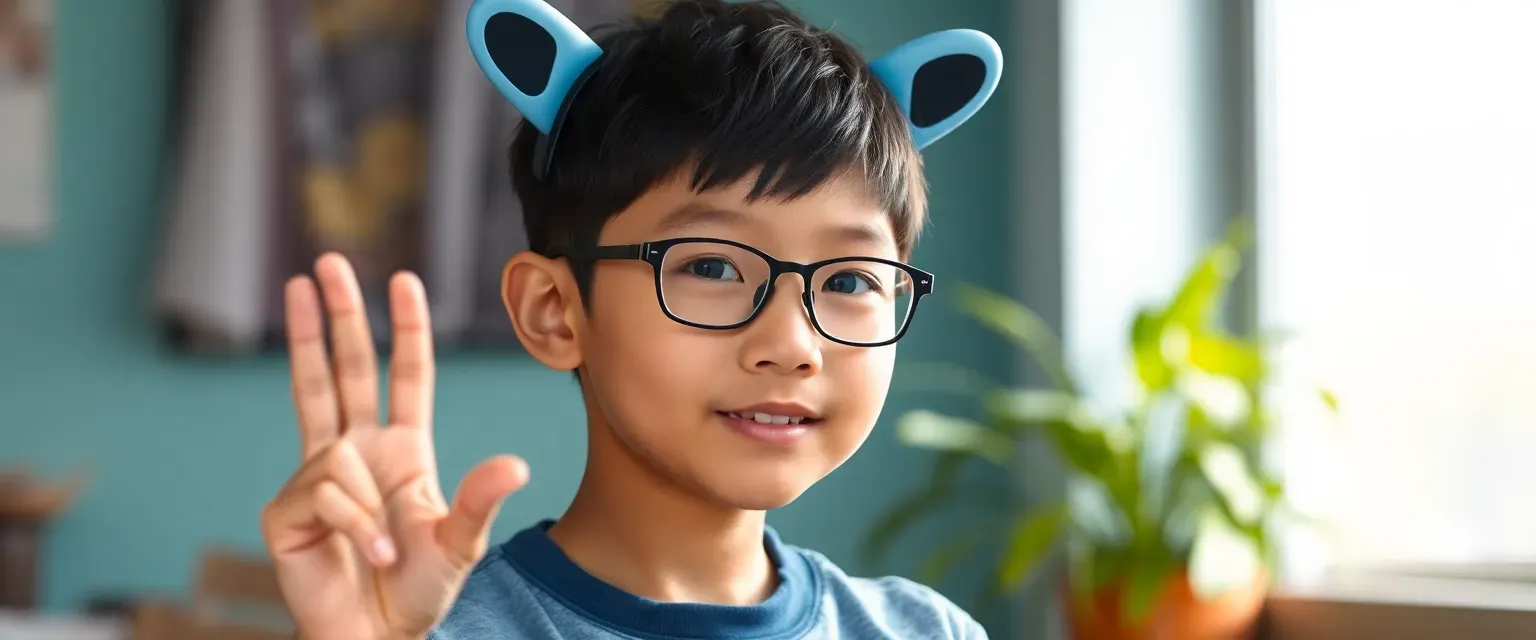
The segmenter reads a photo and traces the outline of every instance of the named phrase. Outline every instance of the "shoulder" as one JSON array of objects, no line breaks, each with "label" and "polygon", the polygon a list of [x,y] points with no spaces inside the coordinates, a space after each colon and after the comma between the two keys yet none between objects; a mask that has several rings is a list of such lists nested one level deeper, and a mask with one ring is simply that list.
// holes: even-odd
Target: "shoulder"
[{"label": "shoulder", "polygon": [[464,640],[484,638],[560,637],[553,632],[553,625],[545,604],[541,602],[539,592],[507,560],[501,546],[493,546],[471,572],[449,612],[429,636],[429,640]]},{"label": "shoulder", "polygon": [[819,573],[837,626],[842,630],[867,629],[866,634],[849,633],[853,637],[916,637],[963,640],[985,640],[986,632],[968,613],[931,587],[897,576],[867,578],[851,576],[819,552],[787,545],[788,550],[801,556]]}]

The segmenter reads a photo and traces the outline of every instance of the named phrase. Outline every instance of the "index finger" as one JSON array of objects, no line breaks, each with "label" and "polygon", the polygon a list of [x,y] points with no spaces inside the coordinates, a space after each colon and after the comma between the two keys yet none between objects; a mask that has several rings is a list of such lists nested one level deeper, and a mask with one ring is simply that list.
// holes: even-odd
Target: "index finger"
[{"label": "index finger", "polygon": [[300,429],[302,458],[307,460],[335,439],[339,433],[339,415],[334,384],[326,352],[319,298],[314,282],[306,276],[297,276],[289,280],[285,288],[285,321],[289,350],[290,372],[293,400]]}]

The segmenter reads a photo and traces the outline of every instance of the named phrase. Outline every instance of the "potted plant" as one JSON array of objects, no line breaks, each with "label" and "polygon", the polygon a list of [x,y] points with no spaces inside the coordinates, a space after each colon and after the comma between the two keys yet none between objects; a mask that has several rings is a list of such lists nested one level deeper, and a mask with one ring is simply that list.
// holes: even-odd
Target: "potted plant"
[{"label": "potted plant", "polygon": [[[1186,640],[1238,637],[1255,622],[1275,566],[1277,527],[1289,514],[1284,480],[1264,465],[1264,448],[1277,425],[1264,394],[1271,377],[1270,341],[1230,333],[1220,323],[1220,301],[1237,271],[1247,235],[1245,226],[1235,225],[1227,238],[1208,248],[1167,303],[1142,309],[1129,327],[1127,345],[1138,392],[1128,406],[1101,408],[1086,397],[1062,354],[1058,338],[1036,314],[1009,299],[974,288],[961,292],[965,313],[1029,352],[1050,380],[1048,388],[1011,388],[984,383],[948,367],[943,380],[965,380],[963,391],[981,399],[980,421],[917,410],[901,416],[896,429],[903,443],[941,452],[929,484],[896,505],[873,529],[865,549],[877,560],[901,531],[965,494],[958,472],[971,459],[1007,466],[1016,463],[1015,448],[1032,438],[1046,441],[1067,469],[1066,489],[1058,501],[1022,508],[1010,499],[991,510],[1012,521],[979,533],[1001,533],[994,585],[1007,593],[1021,586],[1056,548],[1065,547],[1066,569],[1058,584],[1066,594],[1067,622],[1076,639],[1163,638]],[[966,556],[979,551],[987,536],[966,530],[933,551],[918,579],[934,581]],[[1320,389],[1319,400],[1335,410],[1334,396]]]}]

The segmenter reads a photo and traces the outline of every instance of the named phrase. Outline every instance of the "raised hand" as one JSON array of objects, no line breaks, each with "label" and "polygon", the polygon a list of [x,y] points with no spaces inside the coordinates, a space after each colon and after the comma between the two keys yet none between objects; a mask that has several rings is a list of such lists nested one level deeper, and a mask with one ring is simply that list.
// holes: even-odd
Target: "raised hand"
[{"label": "raised hand", "polygon": [[504,498],[527,482],[527,466],[515,456],[493,456],[465,475],[451,507],[446,504],[438,479],[431,429],[434,370],[429,314],[421,281],[412,274],[397,274],[389,284],[393,339],[387,428],[380,414],[378,365],[359,287],[351,266],[338,254],[326,254],[315,265],[331,330],[331,352],[328,356],[323,333],[321,298],[312,279],[300,275],[288,282],[285,293],[293,395],[302,441],[302,464],[263,512],[262,529],[288,607],[304,640],[362,640],[424,637],[450,608],[471,568],[485,552],[489,528]]}]

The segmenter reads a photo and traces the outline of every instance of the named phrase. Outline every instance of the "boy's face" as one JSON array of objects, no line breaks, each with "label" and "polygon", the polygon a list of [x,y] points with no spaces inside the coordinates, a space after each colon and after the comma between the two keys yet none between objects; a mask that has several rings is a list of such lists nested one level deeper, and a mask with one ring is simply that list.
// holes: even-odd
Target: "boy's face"
[{"label": "boy's face", "polygon": [[[710,330],[685,326],[667,317],[658,301],[652,266],[642,261],[608,260],[597,263],[579,347],[589,403],[621,446],[644,465],[709,500],[744,509],[763,510],[782,507],[849,458],[869,435],[887,395],[896,347],[849,347],[824,338],[812,325],[799,295],[807,286],[797,275],[780,276],[771,298],[753,322],[735,330]],[[666,184],[647,193],[605,226],[598,244],[624,245],[682,237],[710,237],[741,242],[779,259],[804,263],[849,256],[900,259],[890,220],[854,179],[832,180],[820,190],[786,203],[769,199],[747,204],[748,184],[697,195],[683,183]],[[678,266],[693,276],[730,279],[733,270],[725,261],[706,259]],[[801,426],[772,424],[774,415],[803,419]],[[840,279],[832,287],[857,286]],[[679,311],[669,295],[668,308]]]}]

